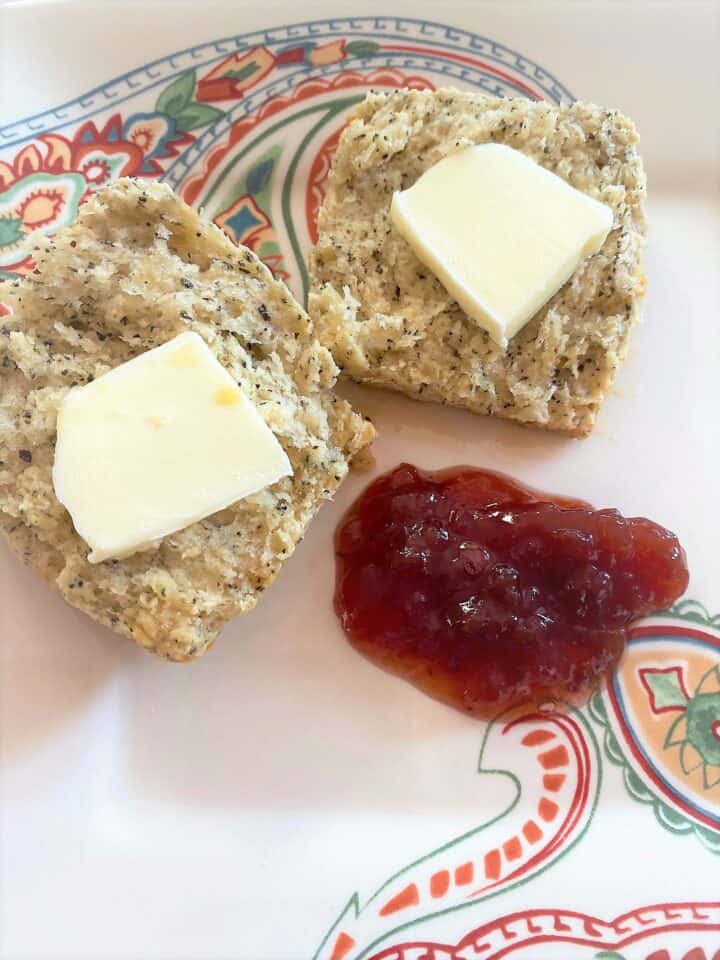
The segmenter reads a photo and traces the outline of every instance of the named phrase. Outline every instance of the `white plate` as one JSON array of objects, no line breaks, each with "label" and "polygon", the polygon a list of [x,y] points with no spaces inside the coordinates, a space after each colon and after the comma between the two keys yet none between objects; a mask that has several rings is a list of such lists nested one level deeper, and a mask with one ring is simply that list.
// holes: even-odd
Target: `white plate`
[{"label": "white plate", "polygon": [[[580,713],[486,725],[459,715],[369,665],[346,644],[332,611],[332,529],[369,477],[354,475],[321,514],[272,591],[252,614],[230,625],[211,654],[189,667],[158,662],[66,606],[3,549],[0,555],[2,813],[0,863],[0,955],[7,960],[225,960],[490,958],[710,957],[720,945],[720,654],[717,538],[719,242],[716,4],[588,3],[369,3],[293,4],[167,3],[12,4],[0,8],[0,216],[45,217],[51,231],[89,185],[124,171],[163,177],[261,251],[302,294],[301,262],[329,151],[323,149],[351,102],[370,85],[416,83],[589,99],[621,108],[637,120],[650,179],[647,322],[634,334],[630,358],[590,440],[578,442],[358,388],[344,390],[377,421],[377,472],[405,459],[429,468],[465,462],[500,469],[538,487],[649,516],[678,532],[691,565],[690,603],[638,628],[614,685]],[[708,707],[705,726],[679,721],[678,737],[696,744],[664,743],[672,720],[693,716],[700,702]],[[27,269],[22,238],[0,249],[4,268]],[[541,782],[547,771],[566,777],[554,792]]]}]

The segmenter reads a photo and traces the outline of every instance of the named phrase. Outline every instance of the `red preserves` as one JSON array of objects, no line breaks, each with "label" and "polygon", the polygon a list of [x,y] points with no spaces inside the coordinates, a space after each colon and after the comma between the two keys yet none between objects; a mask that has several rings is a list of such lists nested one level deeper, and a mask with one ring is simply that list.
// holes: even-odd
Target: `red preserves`
[{"label": "red preserves", "polygon": [[668,607],[687,589],[688,577],[685,555],[675,535],[645,518],[625,519],[615,510],[594,510],[585,502],[542,494],[494,472],[461,467],[433,473],[404,464],[372,483],[349,510],[336,533],[337,575],[335,607],[352,644],[378,664],[409,679],[428,693],[474,715],[487,716],[524,699],[558,698],[580,701],[622,655],[628,626],[639,617]]}]

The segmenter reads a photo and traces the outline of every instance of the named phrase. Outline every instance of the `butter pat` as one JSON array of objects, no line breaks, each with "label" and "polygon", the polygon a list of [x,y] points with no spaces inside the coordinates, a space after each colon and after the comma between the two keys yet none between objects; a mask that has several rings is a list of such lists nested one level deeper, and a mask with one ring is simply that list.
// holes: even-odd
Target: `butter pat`
[{"label": "butter pat", "polygon": [[91,546],[90,562],[125,557],[293,473],[288,457],[250,399],[241,390],[198,335],[189,331],[125,363],[86,386],[74,388],[66,395],[59,409],[53,479],[55,494],[71,515],[77,533]]},{"label": "butter pat", "polygon": [[455,152],[428,169],[410,189],[393,194],[391,221],[423,262],[438,278],[461,307],[502,348],[570,278],[584,258],[598,252],[613,225],[612,209],[579,191],[520,152],[501,144],[483,144]]}]

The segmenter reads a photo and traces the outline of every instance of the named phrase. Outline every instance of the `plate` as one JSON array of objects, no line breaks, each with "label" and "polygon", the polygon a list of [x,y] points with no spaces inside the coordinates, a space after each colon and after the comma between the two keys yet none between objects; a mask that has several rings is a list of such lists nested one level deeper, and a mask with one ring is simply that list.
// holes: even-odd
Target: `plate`
[{"label": "plate", "polygon": [[301,23],[293,4],[168,3],[13,4],[0,8],[4,82],[0,107],[0,268],[9,273],[33,270],[25,232],[34,227],[51,232],[72,219],[84,197],[119,174],[163,179],[259,256],[303,298],[306,288],[304,260],[340,128],[368,88],[447,86],[566,102],[578,96],[621,108],[637,121],[650,180],[645,323],[633,336],[631,353],[591,439],[577,442],[358,387],[341,389],[377,422],[376,473],[407,460],[430,469],[464,462],[505,471],[532,485],[653,518],[677,531],[690,556],[691,588],[674,610],[638,623],[616,677],[584,709],[563,714],[523,710],[485,724],[459,715],[368,664],[347,645],[332,611],[332,530],[370,477],[354,474],[321,513],[272,591],[253,613],[229,625],[213,652],[189,667],[156,661],[66,606],[4,550],[0,553],[2,760],[0,953],[9,960],[166,960],[381,960],[710,959],[720,949],[720,609],[717,539],[719,296],[718,157],[714,59],[715,4],[482,3],[310,4]]}]

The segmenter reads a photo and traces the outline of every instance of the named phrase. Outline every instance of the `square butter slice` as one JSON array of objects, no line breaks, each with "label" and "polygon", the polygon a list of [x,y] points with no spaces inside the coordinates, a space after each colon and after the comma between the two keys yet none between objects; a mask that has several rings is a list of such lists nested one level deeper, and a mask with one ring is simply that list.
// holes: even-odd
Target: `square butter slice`
[{"label": "square butter slice", "polygon": [[613,225],[612,209],[576,189],[517,150],[501,144],[483,144],[456,151],[429,168],[409,189],[394,194],[391,209],[392,222],[420,259],[434,273],[466,313],[502,348],[570,278],[584,258],[598,252]]},{"label": "square butter slice", "polygon": [[74,388],[66,395],[59,409],[53,479],[56,495],[71,515],[76,530],[91,548],[90,562],[125,557],[293,473],[287,455],[253,404],[196,333],[188,332],[121,365],[86,386]]}]

